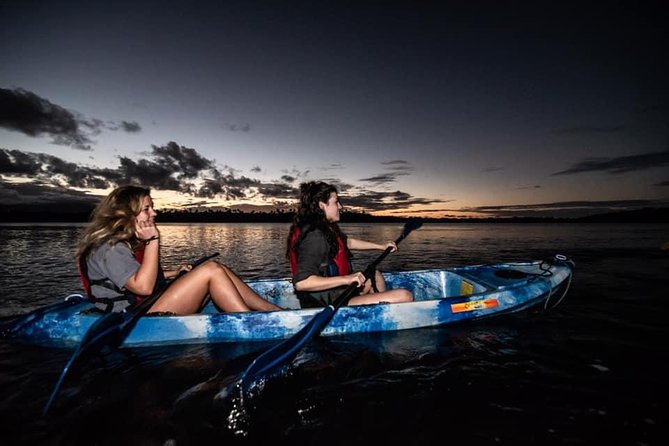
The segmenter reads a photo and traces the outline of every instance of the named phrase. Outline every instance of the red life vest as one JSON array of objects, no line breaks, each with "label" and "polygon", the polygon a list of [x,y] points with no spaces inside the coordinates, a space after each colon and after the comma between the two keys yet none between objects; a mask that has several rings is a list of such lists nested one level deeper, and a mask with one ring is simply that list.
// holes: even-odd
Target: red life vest
[{"label": "red life vest", "polygon": [[[338,250],[336,255],[329,263],[327,271],[328,276],[344,276],[350,273],[349,251],[345,243],[339,235],[337,237]],[[297,266],[298,260],[295,245],[299,237],[301,230],[300,228],[296,228],[291,235],[289,256],[291,271],[294,277],[297,273]]]}]

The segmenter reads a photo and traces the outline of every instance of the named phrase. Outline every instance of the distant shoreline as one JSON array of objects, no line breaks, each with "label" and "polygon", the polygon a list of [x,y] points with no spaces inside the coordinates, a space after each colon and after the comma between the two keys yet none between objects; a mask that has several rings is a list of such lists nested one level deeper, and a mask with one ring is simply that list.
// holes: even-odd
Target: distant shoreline
[{"label": "distant shoreline", "polygon": [[[617,223],[669,223],[669,208],[645,208],[636,210],[614,212],[575,218],[549,217],[516,217],[494,218],[422,218],[426,221],[437,223]],[[194,212],[170,210],[159,212],[159,222],[164,223],[291,223],[294,214],[290,212],[252,212],[226,211]],[[84,223],[88,221],[91,210],[83,211],[69,211],[64,210],[60,212],[30,211],[18,211],[5,207],[0,210],[0,223]],[[370,214],[345,212],[342,216],[341,223],[382,223],[405,222],[412,219],[408,217],[374,216]]]}]

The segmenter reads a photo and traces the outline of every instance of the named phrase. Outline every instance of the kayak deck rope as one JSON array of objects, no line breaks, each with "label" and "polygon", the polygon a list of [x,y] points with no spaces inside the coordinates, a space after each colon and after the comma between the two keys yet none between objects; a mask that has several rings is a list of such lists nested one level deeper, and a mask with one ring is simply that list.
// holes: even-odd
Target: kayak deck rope
[{"label": "kayak deck rope", "polygon": [[[557,301],[557,302],[550,307],[550,309],[553,309],[557,307],[562,301],[568,292],[573,276],[572,272],[571,274],[570,272],[568,281],[564,291],[562,295]],[[548,304],[551,298],[553,292],[552,288],[547,298],[544,305],[544,310],[548,310]]]}]

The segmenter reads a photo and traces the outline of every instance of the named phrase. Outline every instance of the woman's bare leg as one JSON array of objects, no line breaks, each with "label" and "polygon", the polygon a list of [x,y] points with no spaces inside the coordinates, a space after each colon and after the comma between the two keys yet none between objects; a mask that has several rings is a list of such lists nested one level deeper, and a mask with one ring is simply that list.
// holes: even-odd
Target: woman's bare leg
[{"label": "woman's bare leg", "polygon": [[[379,293],[386,291],[386,287],[385,280],[382,275],[380,271],[375,271],[375,275],[376,287]],[[367,280],[363,289],[360,293],[362,295],[370,294],[371,293],[375,293],[370,280]]]},{"label": "woman's bare leg", "polygon": [[247,306],[254,310],[265,311],[274,311],[281,310],[281,308],[269,302],[261,297],[230,269],[224,265],[220,265],[235,286],[238,292],[241,296]]},{"label": "woman's bare leg", "polygon": [[246,304],[235,283],[228,275],[225,268],[216,262],[206,262],[173,282],[148,312],[171,312],[179,315],[196,313],[200,308],[206,297],[210,295],[215,304],[225,312],[240,312],[249,311],[250,307]]},{"label": "woman's bare leg", "polygon": [[395,289],[387,291],[356,296],[349,301],[348,305],[360,305],[380,303],[390,303],[411,302],[413,299],[413,294],[409,291],[405,289]]}]

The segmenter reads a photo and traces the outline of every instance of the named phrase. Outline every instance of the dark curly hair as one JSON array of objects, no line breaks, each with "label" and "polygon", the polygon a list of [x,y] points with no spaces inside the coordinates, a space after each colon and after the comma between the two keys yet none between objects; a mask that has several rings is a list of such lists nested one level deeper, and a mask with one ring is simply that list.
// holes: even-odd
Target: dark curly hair
[{"label": "dark curly hair", "polygon": [[[327,221],[325,213],[319,206],[319,202],[327,203],[332,193],[338,193],[337,188],[333,185],[328,184],[324,182],[308,182],[300,184],[300,201],[298,209],[293,219],[287,239],[286,257],[290,258],[291,249],[296,250],[299,245],[306,235],[310,232],[317,229],[323,233],[328,243],[329,249],[329,259],[334,258],[338,251],[337,237],[339,236],[345,244],[346,242],[346,236],[340,229],[338,223]],[[291,241],[295,230],[299,229],[301,232],[294,246],[291,246]]]}]

